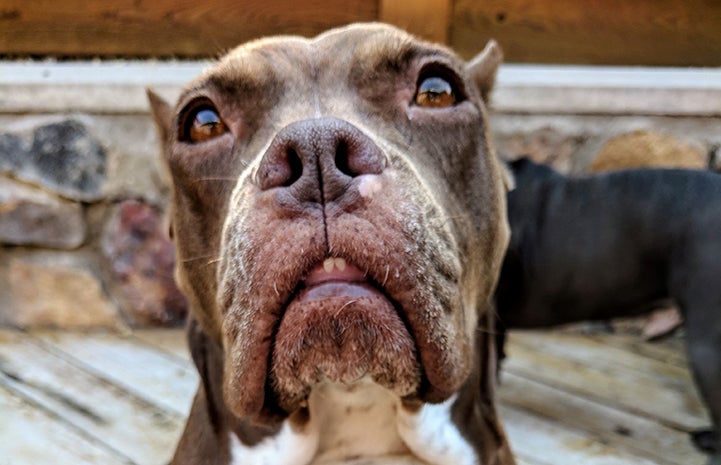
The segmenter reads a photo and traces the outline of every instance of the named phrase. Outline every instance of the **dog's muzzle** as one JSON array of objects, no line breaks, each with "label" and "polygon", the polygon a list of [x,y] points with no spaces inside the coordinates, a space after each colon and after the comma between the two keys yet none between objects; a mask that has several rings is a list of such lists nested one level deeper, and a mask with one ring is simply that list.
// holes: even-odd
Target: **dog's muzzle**
[{"label": "dog's muzzle", "polygon": [[396,184],[397,176],[413,176],[413,169],[388,175],[388,161],[377,145],[356,126],[333,117],[295,122],[280,130],[263,155],[251,182],[236,191],[234,216],[226,227],[224,281],[220,303],[226,310],[224,324],[230,356],[226,362],[225,397],[237,414],[251,414],[270,409],[287,415],[302,406],[314,386],[324,382],[349,384],[369,378],[402,398],[430,397],[438,401],[453,393],[467,373],[468,345],[459,333],[457,283],[460,264],[442,231],[433,228],[427,214],[428,201],[414,177]]}]

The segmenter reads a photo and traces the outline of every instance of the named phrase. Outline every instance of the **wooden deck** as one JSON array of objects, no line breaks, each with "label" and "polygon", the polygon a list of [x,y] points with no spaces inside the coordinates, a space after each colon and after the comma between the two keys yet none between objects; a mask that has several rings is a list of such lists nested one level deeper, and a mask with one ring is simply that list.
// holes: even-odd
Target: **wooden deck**
[{"label": "wooden deck", "polygon": [[[0,329],[0,465],[165,464],[178,438],[198,380],[186,350],[181,331],[143,331],[125,335],[98,333],[84,334],[61,332],[21,332]],[[566,332],[513,333],[499,391],[502,415],[520,465],[617,465],[624,464],[703,465],[704,456],[694,451],[686,432],[708,425],[708,419],[692,383],[679,339],[661,344],[643,343],[631,336],[611,335],[584,336]]]}]

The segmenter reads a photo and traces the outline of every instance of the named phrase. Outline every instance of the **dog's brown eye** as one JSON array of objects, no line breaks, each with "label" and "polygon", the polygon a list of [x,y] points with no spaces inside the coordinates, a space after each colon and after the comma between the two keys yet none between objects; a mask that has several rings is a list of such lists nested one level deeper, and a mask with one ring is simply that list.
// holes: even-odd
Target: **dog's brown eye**
[{"label": "dog's brown eye", "polygon": [[440,77],[428,77],[421,81],[415,97],[415,103],[421,107],[434,108],[449,107],[456,103],[457,99],[452,86],[448,81]]},{"label": "dog's brown eye", "polygon": [[216,111],[210,104],[203,104],[188,112],[181,122],[181,139],[187,142],[198,143],[212,139],[225,133],[229,130]]},{"label": "dog's brown eye", "polygon": [[188,135],[191,142],[202,142],[219,136],[227,131],[226,127],[215,110],[208,108],[201,109],[195,114],[195,118],[190,126]]}]

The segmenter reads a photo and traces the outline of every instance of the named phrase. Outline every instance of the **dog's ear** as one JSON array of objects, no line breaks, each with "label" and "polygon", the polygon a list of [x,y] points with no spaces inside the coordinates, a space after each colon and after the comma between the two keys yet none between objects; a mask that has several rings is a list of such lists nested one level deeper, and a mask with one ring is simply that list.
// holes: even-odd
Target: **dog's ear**
[{"label": "dog's ear", "polygon": [[511,169],[506,161],[501,159],[500,162],[501,172],[501,176],[505,187],[507,192],[509,192],[515,189],[516,185],[515,177]]},{"label": "dog's ear", "polygon": [[495,40],[490,40],[479,54],[467,63],[466,69],[476,85],[482,98],[486,104],[489,102],[489,97],[494,85],[497,71],[503,60],[503,53],[501,48]]},{"label": "dog's ear", "polygon": [[[150,106],[151,113],[154,120],[157,131],[160,140],[161,156],[156,160],[160,161],[159,168],[159,174],[161,183],[165,186],[172,186],[170,171],[167,162],[167,154],[169,149],[170,139],[172,137],[173,115],[173,110],[169,104],[161,97],[150,89],[146,89],[146,92]],[[172,238],[172,226],[168,227]]]},{"label": "dog's ear", "polygon": [[162,143],[165,145],[170,137],[172,124],[172,108],[164,99],[150,89],[146,89],[147,96],[149,101],[151,112],[157,128]]}]

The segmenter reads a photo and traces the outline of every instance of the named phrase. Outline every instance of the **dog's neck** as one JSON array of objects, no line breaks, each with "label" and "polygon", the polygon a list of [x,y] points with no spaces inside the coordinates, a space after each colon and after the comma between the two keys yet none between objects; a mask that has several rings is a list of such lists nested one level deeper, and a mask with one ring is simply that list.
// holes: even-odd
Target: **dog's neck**
[{"label": "dog's neck", "polygon": [[264,439],[262,443],[251,447],[244,446],[232,432],[231,449],[232,464],[249,463],[264,463],[268,460],[277,465],[348,465],[361,462],[366,465],[471,465],[475,463],[473,449],[462,436],[451,419],[451,408],[454,398],[438,405],[424,405],[414,410],[404,407],[400,399],[392,393],[369,380],[362,380],[353,385],[323,384],[313,390],[308,401],[308,418],[301,424],[292,417],[285,422],[277,435]]}]

